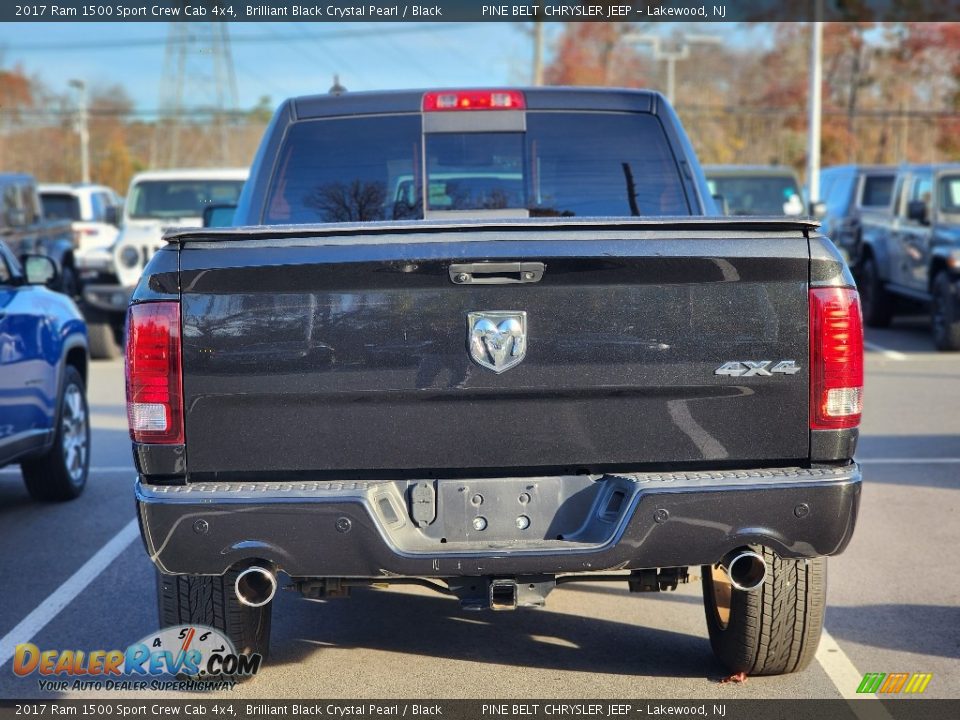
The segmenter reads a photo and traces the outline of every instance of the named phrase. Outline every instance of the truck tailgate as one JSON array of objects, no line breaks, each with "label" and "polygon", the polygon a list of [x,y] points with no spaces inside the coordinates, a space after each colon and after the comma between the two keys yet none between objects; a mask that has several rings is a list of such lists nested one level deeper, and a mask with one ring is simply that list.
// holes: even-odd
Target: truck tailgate
[{"label": "truck tailgate", "polygon": [[[248,232],[183,234],[180,242],[184,404],[188,471],[193,478],[210,474],[282,479],[296,473],[333,473],[338,477],[531,474],[707,465],[712,468],[798,462],[809,456],[808,295],[809,249],[803,222],[679,221],[675,223],[450,227],[375,231],[260,229]],[[471,314],[497,323],[525,312],[523,360],[499,374],[471,359],[469,332]],[[449,266],[484,262],[543,263],[543,275],[533,282],[455,283]],[[800,372],[737,376],[714,373],[725,363],[794,361]]]}]

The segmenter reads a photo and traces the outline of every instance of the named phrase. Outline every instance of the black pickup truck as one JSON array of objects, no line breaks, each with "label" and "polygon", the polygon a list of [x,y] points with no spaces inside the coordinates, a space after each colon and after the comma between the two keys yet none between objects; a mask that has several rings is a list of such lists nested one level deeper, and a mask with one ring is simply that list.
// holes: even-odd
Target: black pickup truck
[{"label": "black pickup truck", "polygon": [[862,336],[858,296],[846,265],[813,222],[796,218],[714,218],[702,171],[675,114],[660,94],[641,91],[534,89],[529,90],[376,93],[293,99],[280,107],[264,139],[236,214],[244,227],[173,231],[147,266],[127,312],[127,399],[137,470],[136,494],[145,546],[157,569],[161,622],[203,623],[227,632],[242,652],[266,653],[278,573],[308,598],[342,595],[354,585],[416,582],[457,597],[466,609],[536,607],[560,583],[597,580],[627,583],[633,592],[673,589],[701,565],[707,624],[714,651],[732,670],[760,674],[796,672],[813,659],[824,617],[826,559],[845,548],[854,529],[862,477],[853,457],[861,412]]}]

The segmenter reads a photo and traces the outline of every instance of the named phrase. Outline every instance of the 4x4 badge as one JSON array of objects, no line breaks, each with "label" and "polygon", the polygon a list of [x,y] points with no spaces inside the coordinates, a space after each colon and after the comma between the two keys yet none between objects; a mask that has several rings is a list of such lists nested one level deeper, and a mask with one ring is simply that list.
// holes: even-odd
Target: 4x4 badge
[{"label": "4x4 badge", "polygon": [[737,377],[768,376],[775,374],[794,375],[801,369],[794,360],[782,360],[773,365],[773,361],[734,361],[728,362],[715,370],[713,374]]},{"label": "4x4 badge", "polygon": [[483,311],[468,313],[468,346],[471,357],[478,364],[499,374],[519,364],[525,356],[526,350],[527,322],[526,311]]}]

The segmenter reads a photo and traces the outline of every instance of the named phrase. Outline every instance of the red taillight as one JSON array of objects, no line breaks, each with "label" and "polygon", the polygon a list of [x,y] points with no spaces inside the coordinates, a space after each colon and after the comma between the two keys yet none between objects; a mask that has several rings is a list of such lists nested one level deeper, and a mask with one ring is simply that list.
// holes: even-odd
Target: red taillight
[{"label": "red taillight", "polygon": [[860,422],[862,411],[863,377],[863,332],[859,296],[856,290],[845,288],[814,288],[809,291],[810,323],[810,388],[811,392],[810,429],[840,429],[856,427]]},{"label": "red taillight", "polygon": [[470,91],[438,91],[425,93],[423,97],[423,111],[487,110],[520,110],[525,108],[525,98],[521,92],[513,90],[472,90]]},{"label": "red taillight", "polygon": [[84,237],[93,237],[99,235],[99,230],[91,228],[87,228],[72,231],[74,248],[79,248],[81,242]]},{"label": "red taillight", "polygon": [[180,444],[184,443],[179,302],[154,302],[131,306],[128,311],[126,334],[126,385],[128,421],[131,439],[139,443]]}]

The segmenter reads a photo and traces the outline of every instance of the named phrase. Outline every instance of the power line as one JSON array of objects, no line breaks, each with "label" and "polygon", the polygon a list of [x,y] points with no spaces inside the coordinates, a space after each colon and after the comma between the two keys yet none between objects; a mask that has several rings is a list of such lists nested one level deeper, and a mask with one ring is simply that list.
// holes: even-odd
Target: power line
[{"label": "power line", "polygon": [[213,104],[212,121],[219,144],[219,163],[224,165],[228,164],[230,155],[229,149],[228,114],[238,111],[237,89],[231,50],[231,39],[225,22],[205,22],[201,23],[170,23],[159,96],[160,104],[159,130],[154,133],[151,152],[151,167],[178,167],[183,157],[192,157],[199,148],[181,148],[184,112],[191,108],[187,103],[187,97],[208,98]]},{"label": "power line", "polygon": [[[384,35],[405,35],[444,32],[471,25],[467,23],[444,23],[419,26],[409,26],[338,31],[332,34],[315,35],[311,34],[284,34],[280,33],[231,35],[231,43],[269,43],[286,42],[310,39],[324,42]],[[168,40],[165,36],[156,38],[87,40],[70,42],[45,42],[14,44],[5,44],[2,48],[7,52],[62,52],[66,50],[114,50],[141,47],[166,46]]]}]

